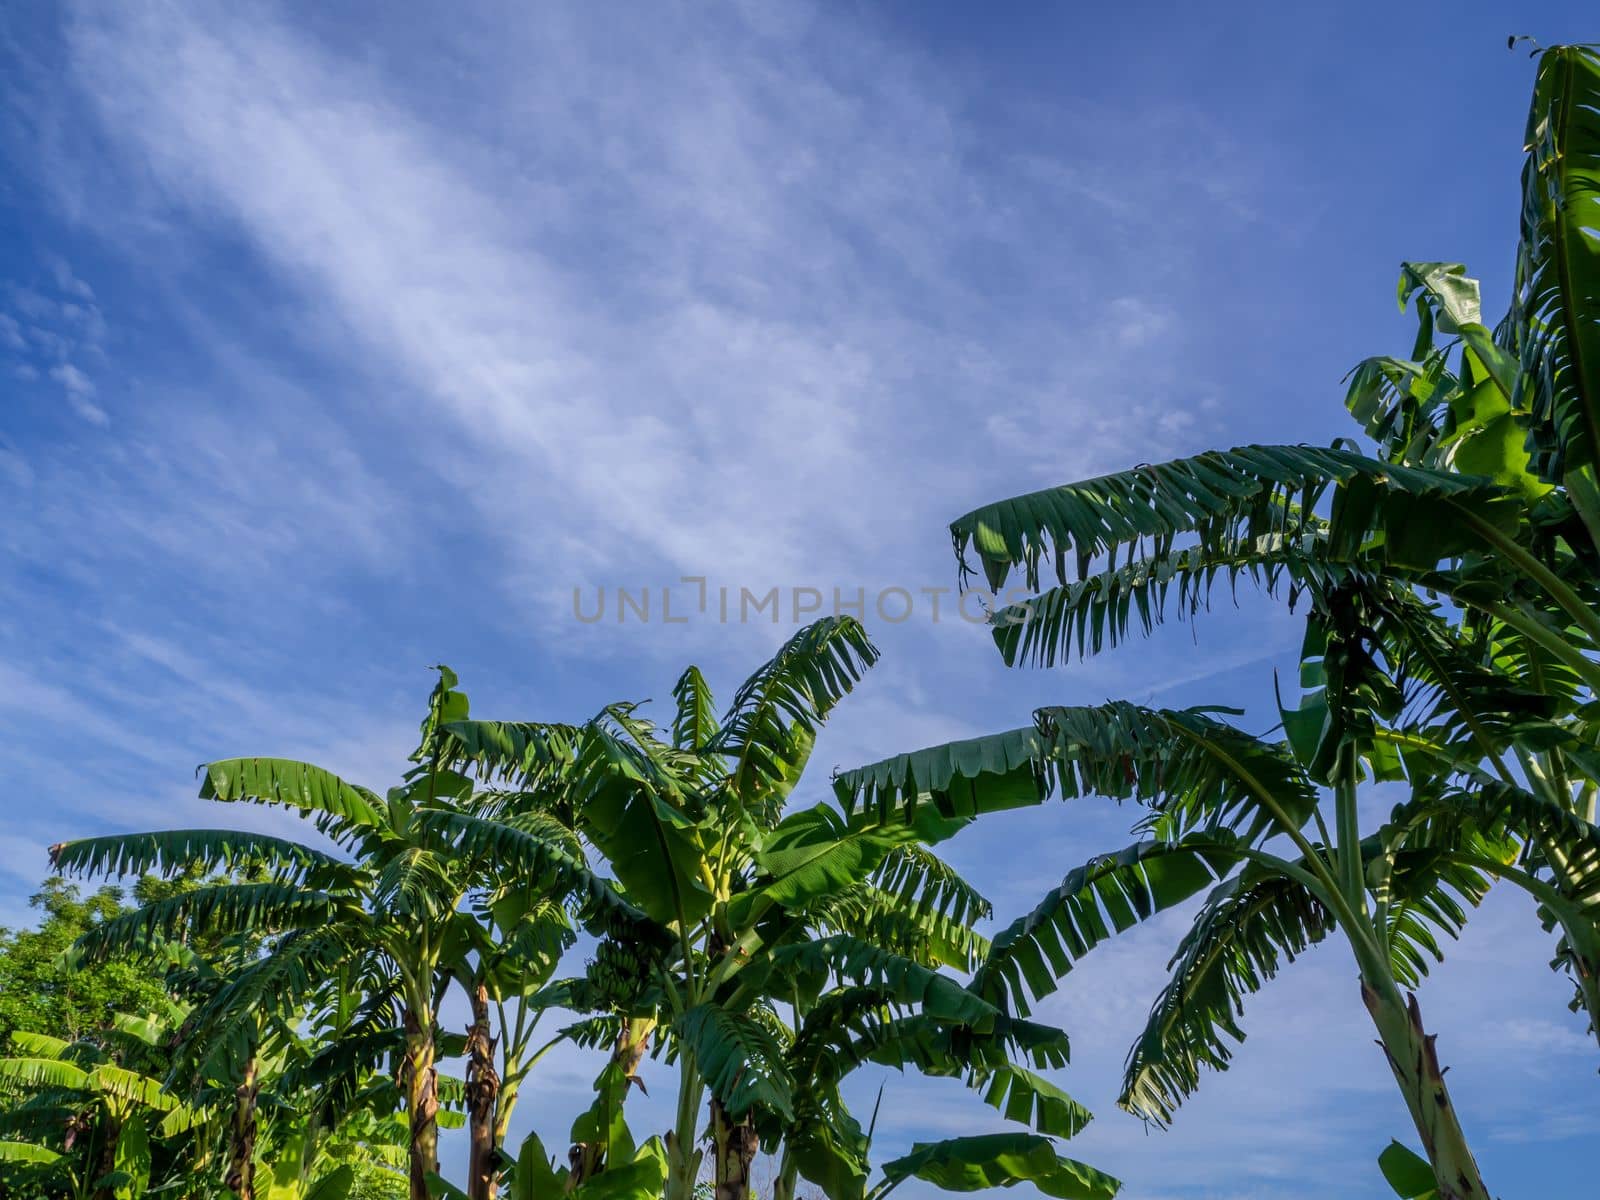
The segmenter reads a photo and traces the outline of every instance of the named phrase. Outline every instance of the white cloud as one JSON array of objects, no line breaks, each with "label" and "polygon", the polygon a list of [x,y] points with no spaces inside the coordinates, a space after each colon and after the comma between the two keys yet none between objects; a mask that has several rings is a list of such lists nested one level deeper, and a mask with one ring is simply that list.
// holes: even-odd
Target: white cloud
[{"label": "white cloud", "polygon": [[[244,233],[261,255],[328,315],[327,347],[345,355],[353,334],[370,370],[399,384],[411,429],[423,411],[445,424],[435,465],[496,529],[518,587],[605,577],[653,563],[665,574],[714,566],[744,581],[785,580],[904,558],[900,545],[931,544],[963,477],[991,474],[950,409],[989,408],[1002,388],[1037,451],[1072,427],[1073,452],[1053,462],[1058,472],[1123,454],[1126,424],[1101,415],[1113,365],[1128,388],[1139,375],[1100,345],[1099,333],[1026,312],[998,313],[960,266],[968,247],[997,245],[1019,261],[1033,235],[999,214],[1019,200],[962,168],[972,134],[923,67],[857,29],[846,37],[810,15],[773,27],[728,12],[704,21],[682,12],[648,29],[601,29],[556,11],[533,23],[508,10],[463,106],[443,113],[417,107],[393,78],[330,51],[254,11],[171,5],[95,13],[73,32],[75,71],[109,126],[175,202]],[[1116,346],[1146,343],[1169,327],[1164,306],[1122,294],[1106,316]],[[1170,400],[1139,442],[1146,457],[1195,433]],[[826,66],[794,52],[800,39],[822,37],[839,57]],[[1041,376],[1018,380],[1015,365],[1051,342]],[[1062,402],[1063,385],[1087,370],[1097,388]],[[506,511],[561,513],[559,520],[505,524]],[[1032,204],[1064,199],[1033,184]]]},{"label": "white cloud", "polygon": [[109,424],[109,416],[93,400],[97,390],[95,384],[77,367],[69,363],[62,363],[50,369],[50,377],[62,385],[70,404],[77,413],[92,424],[104,426]]},{"label": "white cloud", "polygon": [[32,485],[34,477],[33,472],[26,459],[17,449],[0,443],[0,474],[16,488],[27,488]]}]

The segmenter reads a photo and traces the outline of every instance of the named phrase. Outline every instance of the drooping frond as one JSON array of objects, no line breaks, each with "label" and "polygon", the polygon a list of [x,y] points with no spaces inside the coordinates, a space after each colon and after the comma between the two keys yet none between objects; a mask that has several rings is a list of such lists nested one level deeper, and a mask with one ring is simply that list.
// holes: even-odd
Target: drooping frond
[{"label": "drooping frond", "polygon": [[1099,705],[1042,708],[1035,714],[1044,748],[1061,794],[1066,798],[1089,795],[1136,800],[1153,810],[1148,825],[1163,840],[1172,840],[1192,829],[1246,827],[1246,841],[1268,832],[1276,833],[1298,828],[1309,819],[1318,801],[1316,787],[1285,744],[1253,737],[1201,709],[1149,709],[1118,700]]},{"label": "drooping frond", "polygon": [[262,1015],[270,1012],[297,1014],[308,1006],[316,990],[332,977],[338,967],[360,952],[333,927],[310,925],[287,933],[267,952],[227,977],[220,987],[193,1011],[187,1027],[183,1051],[209,1073],[223,1077],[254,1053],[261,1035]]},{"label": "drooping frond", "polygon": [[963,575],[972,571],[965,552],[975,550],[990,588],[999,591],[1014,568],[1022,567],[1027,588],[1038,591],[1044,563],[1052,563],[1060,583],[1087,576],[1095,559],[1164,557],[1173,553],[1177,536],[1193,532],[1207,555],[1229,556],[1262,540],[1296,536],[1329,488],[1343,483],[1366,520],[1347,521],[1336,552],[1355,549],[1373,532],[1383,533],[1386,552],[1400,561],[1429,566],[1471,544],[1443,517],[1457,504],[1485,513],[1499,502],[1501,490],[1481,479],[1388,464],[1345,449],[1284,445],[1239,447],[1131,470],[999,501],[966,514],[950,525]]},{"label": "drooping frond", "polygon": [[785,1148],[800,1177],[814,1184],[828,1200],[862,1200],[866,1193],[870,1139],[846,1106],[836,1087],[810,1089],[797,1099],[795,1117],[785,1132]]},{"label": "drooping frond", "polygon": [[31,1088],[15,1082],[0,1081],[0,1139],[49,1144],[60,1136],[71,1117],[84,1111],[87,1099],[80,1090],[47,1087]]},{"label": "drooping frond", "polygon": [[291,1064],[277,1082],[277,1088],[287,1097],[312,1097],[322,1119],[332,1124],[350,1110],[364,1081],[403,1046],[403,1032],[398,1028],[391,1027],[342,1034],[335,1040],[321,1046],[309,1059]]},{"label": "drooping frond", "polygon": [[[1600,936],[1593,913],[1600,904],[1600,829],[1556,800],[1502,781],[1475,774],[1439,794],[1424,794],[1397,808],[1377,838],[1400,844],[1391,878],[1383,880],[1380,895],[1390,900],[1387,932],[1396,977],[1410,987],[1442,956],[1436,935],[1458,936],[1466,921],[1468,907],[1478,905],[1495,877],[1525,854],[1546,860],[1555,894],[1535,886],[1534,895],[1546,927],[1561,926],[1561,947],[1553,964],[1581,974],[1600,961]],[[1518,871],[1510,877],[1520,884],[1526,877]]]},{"label": "drooping frond", "polygon": [[531,899],[513,886],[503,888],[490,896],[487,911],[500,940],[499,946],[484,962],[492,995],[524,994],[533,982],[547,980],[559,964],[562,954],[573,945],[577,936],[561,898]]},{"label": "drooping frond", "polygon": [[1458,390],[1460,381],[1450,368],[1446,354],[1432,346],[1431,332],[1426,344],[1418,345],[1423,354],[1412,360],[1383,356],[1371,357],[1359,363],[1349,376],[1345,405],[1378,447],[1382,458],[1409,465],[1435,466],[1449,411],[1448,398]]},{"label": "drooping frond", "polygon": [[1062,1030],[999,1017],[991,1033],[978,1033],[967,1027],[950,1025],[921,1014],[898,1014],[886,1004],[884,994],[872,988],[851,988],[828,994],[807,1014],[796,1048],[807,1056],[797,1076],[816,1072],[831,1085],[867,1061],[901,1070],[910,1068],[928,1076],[958,1077],[1004,1116],[1060,1138],[1075,1136],[1092,1118],[1092,1113],[1057,1086],[1012,1060],[1017,1055],[1044,1067],[1061,1068],[1068,1062],[1066,1036]]},{"label": "drooping frond", "polygon": [[1125,643],[1133,628],[1146,637],[1169,619],[1190,619],[1211,606],[1217,587],[1226,586],[1228,597],[1236,599],[1240,582],[1249,582],[1270,596],[1285,595],[1292,605],[1301,592],[1317,593],[1373,568],[1358,558],[1337,559],[1331,555],[1324,526],[1306,519],[1298,533],[1262,537],[1244,546],[1221,550],[1192,548],[1112,566],[997,609],[991,616],[991,633],[1006,665],[1047,667],[1096,655]]},{"label": "drooping frond", "polygon": [[373,881],[371,896],[378,907],[403,917],[412,916],[419,920],[437,920],[453,910],[460,894],[466,890],[466,882],[453,855],[436,853],[432,848],[411,844],[386,857]]},{"label": "drooping frond", "polygon": [[1438,934],[1457,938],[1467,921],[1466,905],[1478,905],[1493,881],[1480,870],[1428,854],[1412,855],[1401,853],[1390,889],[1391,900],[1383,915],[1383,933],[1392,973],[1401,987],[1417,988],[1433,964],[1444,961]]},{"label": "drooping frond", "polygon": [[578,806],[578,826],[602,853],[630,899],[660,925],[696,922],[709,911],[713,900],[702,876],[706,857],[696,819],[703,814],[700,794],[691,784],[699,756],[686,755],[656,740],[648,723],[634,717],[626,706],[612,706],[593,724],[582,745],[575,773],[583,781]]},{"label": "drooping frond", "polygon": [[61,1160],[62,1156],[56,1152],[45,1147],[23,1142],[11,1141],[0,1141],[0,1163],[13,1164],[44,1165],[52,1164]]},{"label": "drooping frond", "polygon": [[1249,816],[1257,833],[1286,824],[1296,828],[1309,818],[1316,802],[1316,789],[1284,745],[1252,737],[1203,710],[1159,710],[1117,701],[1095,706],[1043,708],[1036,713],[1037,726],[929,748],[839,774],[835,790],[846,812],[875,811],[878,821],[911,820],[924,841],[944,836],[978,813],[1040,802],[1056,792],[1066,799],[1089,795],[1138,800],[1154,810],[1151,826],[1167,841],[1195,827],[1221,825],[1241,815]]},{"label": "drooping frond", "polygon": [[997,1007],[952,979],[931,968],[848,935],[838,934],[801,944],[781,946],[771,952],[778,963],[795,965],[805,970],[831,973],[838,978],[883,989],[899,1004],[914,1005],[930,1017],[970,1026],[981,1032],[992,1030],[998,1013]]},{"label": "drooping frond", "polygon": [[[314,1180],[306,1194],[305,1200],[347,1200],[357,1182],[355,1168],[351,1163],[344,1163],[334,1167]],[[398,1165],[394,1172],[398,1175]]]},{"label": "drooping frond", "polygon": [[1404,695],[1405,709],[1395,722],[1406,736],[1399,742],[1414,782],[1429,774],[1446,776],[1472,770],[1505,754],[1514,740],[1527,747],[1547,747],[1569,739],[1550,721],[1574,699],[1563,695],[1559,686],[1571,673],[1543,671],[1539,679],[1526,679],[1507,672],[1504,654],[1495,662],[1493,647],[1473,646],[1447,615],[1409,591],[1390,589],[1364,597],[1388,672]]},{"label": "drooping frond", "polygon": [[990,954],[975,973],[969,987],[992,1004],[1026,1016],[1030,998],[1039,999],[1055,990],[1059,981],[1081,958],[1109,937],[1188,899],[1223,875],[1236,861],[1229,838],[1215,835],[1178,842],[1139,842],[1116,853],[1096,857],[1068,873],[1060,886],[1048,893],[1032,912],[1017,920],[993,938]]},{"label": "drooping frond", "polygon": [[30,1089],[44,1088],[81,1091],[88,1089],[90,1076],[88,1071],[71,1063],[52,1058],[13,1057],[0,1059],[0,1083],[19,1088]]},{"label": "drooping frond", "polygon": [[881,867],[890,852],[908,842],[914,834],[904,825],[880,825],[859,820],[852,822],[830,805],[820,804],[790,814],[763,838],[755,859],[765,880],[761,883],[759,895],[787,908],[798,908],[821,898],[839,894],[866,881]]},{"label": "drooping frond", "polygon": [[919,822],[918,831],[926,841],[953,834],[974,818],[986,813],[1041,803],[1050,793],[1051,782],[1044,747],[1036,729],[1030,727],[945,744],[895,756],[835,775],[833,783],[837,797],[846,814],[873,813],[880,824]]},{"label": "drooping frond", "polygon": [[893,1183],[909,1178],[921,1179],[944,1191],[969,1192],[1028,1183],[1057,1200],[1111,1200],[1121,1188],[1119,1180],[1059,1154],[1050,1138],[1035,1134],[1009,1132],[956,1138],[933,1143],[916,1143],[909,1154],[883,1164],[885,1179]]},{"label": "drooping frond", "polygon": [[1039,1069],[1060,1070],[1070,1061],[1070,1042],[1063,1029],[997,1014],[990,1031],[982,1032],[923,1013],[906,1010],[887,988],[855,985],[826,993],[806,1015],[794,1051],[804,1070],[835,1082],[868,1061],[898,1070],[913,1069],[929,1076],[963,1077],[969,1087],[987,1090],[993,1073],[1025,1063]]},{"label": "drooping frond", "polygon": [[445,756],[447,761],[467,763],[476,768],[487,779],[505,779],[519,784],[537,781],[550,772],[572,762],[584,733],[582,726],[559,723],[511,722],[471,720],[448,723],[444,728],[450,739]]},{"label": "drooping frond", "polygon": [[931,967],[948,966],[970,972],[989,953],[989,941],[965,923],[946,917],[933,908],[908,901],[864,883],[827,899],[808,911],[808,924],[822,931],[847,933]]},{"label": "drooping frond", "polygon": [[206,872],[231,872],[259,866],[281,876],[301,877],[313,871],[347,875],[350,866],[333,856],[291,840],[263,834],[232,830],[196,829],[105,836],[78,840],[51,847],[51,862],[57,870],[71,874],[137,875],[154,872],[171,875],[196,867]]},{"label": "drooping frond", "polygon": [[794,1081],[790,1078],[781,1048],[768,1028],[745,1013],[729,1010],[707,1001],[690,1008],[677,1023],[674,1031],[681,1044],[693,1054],[695,1065],[713,1095],[736,1120],[758,1105],[790,1118],[793,1113]]},{"label": "drooping frond", "polygon": [[8,1047],[26,1057],[68,1060],[73,1049],[73,1043],[50,1035],[19,1029],[11,1032]]},{"label": "drooping frond", "polygon": [[124,1013],[113,1014],[111,1027],[119,1034],[150,1049],[159,1049],[171,1040],[176,1030],[187,1016],[190,1009],[190,1005],[168,1001],[168,1013],[164,1016],[155,1014],[139,1015]]},{"label": "drooping frond", "polygon": [[[1070,1062],[1070,1041],[1065,1031],[1055,1026],[1003,1014],[996,1022],[992,1035],[1000,1053],[1010,1060],[1025,1061],[1039,1069],[1061,1070]],[[995,1060],[985,1054],[975,1039],[962,1042],[966,1053],[977,1063],[993,1066]]]},{"label": "drooping frond", "polygon": [[358,830],[365,831],[382,827],[386,822],[383,802],[371,791],[349,783],[330,772],[310,764],[290,760],[267,758],[240,758],[206,763],[199,798],[278,805],[326,819],[330,831]]},{"label": "drooping frond", "polygon": [[548,836],[548,831],[508,821],[494,821],[451,810],[434,810],[421,813],[418,818],[431,834],[463,854],[482,860],[507,877],[520,876],[525,887],[573,895],[581,910],[609,922],[617,922],[643,932],[651,923],[649,917],[621,894],[611,882],[592,872],[582,860],[572,855],[565,837]]},{"label": "drooping frond", "polygon": [[834,1085],[869,1059],[870,1050],[893,1023],[899,1010],[892,989],[870,984],[857,984],[824,991],[805,1011],[786,1056],[798,1081],[815,1085]]},{"label": "drooping frond", "polygon": [[1289,876],[1252,867],[1214,888],[1170,963],[1171,979],[1155,1001],[1144,1030],[1130,1052],[1119,1106],[1158,1125],[1169,1122],[1177,1106],[1198,1087],[1201,1066],[1224,1070],[1231,1056],[1230,1043],[1244,1040],[1238,1022],[1245,996],[1254,993],[1288,961],[1323,939],[1334,923],[1331,916],[1303,885]]},{"label": "drooping frond", "polygon": [[919,908],[928,908],[942,917],[961,924],[970,924],[993,915],[992,903],[963,878],[953,867],[923,845],[903,844],[890,850],[873,876],[872,883],[879,889]]},{"label": "drooping frond", "polygon": [[614,1047],[625,1023],[622,1017],[610,1013],[586,1018],[562,1027],[558,1032],[564,1040],[582,1048],[591,1050],[603,1047]]},{"label": "drooping frond", "polygon": [[177,1098],[164,1091],[159,1081],[130,1070],[110,1064],[101,1064],[88,1073],[87,1088],[103,1095],[151,1109],[161,1113],[168,1113],[181,1106]]},{"label": "drooping frond", "polygon": [[146,951],[159,940],[181,940],[187,936],[263,935],[298,929],[323,928],[360,911],[353,901],[316,889],[299,888],[283,882],[209,884],[144,906],[95,926],[78,940],[77,950],[90,961],[103,961],[116,955]]},{"label": "drooping frond", "polygon": [[1466,830],[1493,836],[1508,833],[1518,840],[1559,848],[1563,866],[1561,876],[1563,889],[1570,898],[1581,901],[1600,900],[1600,827],[1555,800],[1512,783],[1474,773],[1440,794],[1421,796],[1395,809],[1390,824],[1409,827],[1428,823],[1430,835],[1427,845],[1449,845]]},{"label": "drooping frond", "polygon": [[1080,1103],[1054,1084],[1031,1071],[1013,1064],[979,1072],[978,1084],[984,1087],[984,1101],[1010,1119],[1044,1134],[1065,1138],[1076,1136],[1093,1118],[1093,1114]]}]

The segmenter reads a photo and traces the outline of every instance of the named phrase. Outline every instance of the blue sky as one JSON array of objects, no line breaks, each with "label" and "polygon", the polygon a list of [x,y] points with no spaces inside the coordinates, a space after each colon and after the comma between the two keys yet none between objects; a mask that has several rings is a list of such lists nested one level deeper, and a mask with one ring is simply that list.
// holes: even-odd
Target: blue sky
[{"label": "blue sky", "polygon": [[[193,799],[193,764],[242,752],[305,756],[382,787],[408,751],[432,662],[451,662],[483,714],[572,719],[611,699],[662,697],[690,659],[731,690],[788,626],[574,621],[572,589],[663,587],[691,574],[719,587],[920,588],[955,584],[944,524],[985,499],[1218,445],[1347,436],[1339,378],[1360,357],[1410,345],[1391,296],[1402,258],[1465,260],[1501,305],[1516,234],[1516,179],[1531,64],[1504,37],[1590,38],[1577,5],[636,5],[66,5],[22,1],[0,12],[0,563],[0,736],[13,784],[0,844],[0,924],[22,924],[50,842],[97,832],[219,820]],[[1122,1056],[1161,980],[1177,917],[1100,950],[1046,1009],[1075,1035],[1068,1088],[1102,1114],[1073,1152],[1128,1179],[1129,1197],[1380,1196],[1373,1156],[1408,1125],[1365,1024],[1344,950],[1321,947],[1254,1002],[1234,1070],[1209,1079],[1169,1133],[1150,1133],[1112,1107]],[[1265,727],[1273,670],[1293,661],[1297,625],[1272,605],[1247,598],[1127,651],[1055,673],[1006,672],[972,624],[868,620],[886,655],[818,747],[813,795],[831,767],[1014,724],[1044,700],[1243,703]],[[1491,1186],[1508,1197],[1576,1194],[1600,1099],[1593,1057],[1530,910],[1496,896],[1421,995]],[[1011,917],[1091,853],[1126,842],[1130,813],[1086,802],[1026,814],[959,838],[951,853]],[[881,1138],[890,1153],[917,1136],[992,1127],[989,1111],[958,1090],[890,1077]],[[583,1101],[591,1064],[556,1059],[520,1122],[559,1132]],[[270,826],[271,813],[230,810],[227,819]]]}]

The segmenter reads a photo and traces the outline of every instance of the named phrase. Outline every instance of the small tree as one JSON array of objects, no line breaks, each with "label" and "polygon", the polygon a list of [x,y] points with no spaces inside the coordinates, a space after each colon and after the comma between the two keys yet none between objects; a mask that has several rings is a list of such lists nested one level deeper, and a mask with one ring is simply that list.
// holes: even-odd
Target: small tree
[{"label": "small tree", "polygon": [[[775,1200],[791,1200],[802,1177],[836,1200],[866,1195],[868,1138],[843,1102],[838,1086],[847,1072],[871,1060],[962,1077],[1004,1112],[1032,1122],[1042,1133],[925,1147],[895,1170],[956,1186],[958,1158],[993,1184],[1048,1171],[1057,1197],[1108,1197],[1116,1181],[1057,1155],[1047,1135],[1074,1134],[1088,1113],[1014,1057],[1059,1067],[1065,1058],[1062,1032],[1016,1020],[944,970],[972,970],[988,948],[971,923],[988,912],[987,902],[928,848],[970,824],[979,811],[957,799],[850,816],[828,803],[784,814],[821,725],[878,654],[857,622],[835,617],[802,629],[746,680],[720,715],[703,674],[691,666],[678,680],[671,728],[660,731],[629,705],[613,705],[581,727],[464,721],[447,727],[464,758],[495,779],[509,779],[567,822],[605,860],[640,919],[611,928],[584,977],[559,981],[533,1000],[593,1014],[570,1034],[607,1052],[593,1107],[574,1124],[568,1167],[557,1172],[536,1137],[518,1154],[514,1194],[652,1195],[664,1185],[668,1200],[690,1200],[702,1167],[701,1129],[711,1147],[710,1172],[719,1200],[746,1200],[754,1157],[763,1146],[778,1158]],[[458,812],[431,817],[464,856],[495,862],[508,876],[533,868],[540,841],[521,824],[537,814],[515,807],[497,817]],[[637,1147],[621,1114],[646,1053],[663,1054],[678,1067],[677,1116],[666,1137]]]},{"label": "small tree", "polygon": [[[229,830],[189,830],[85,839],[52,848],[53,860],[62,871],[126,873],[249,870],[249,880],[224,879],[144,906],[92,928],[78,943],[86,961],[99,962],[147,949],[155,942],[236,935],[263,939],[264,951],[215,990],[200,1015],[212,1050],[226,1049],[242,1065],[255,1053],[261,1012],[300,1013],[315,1003],[331,979],[360,987],[376,1030],[360,1047],[385,1049],[397,1023],[401,1041],[393,1051],[408,1127],[411,1200],[428,1200],[430,1178],[438,1173],[439,1076],[437,1011],[454,963],[486,937],[478,915],[465,901],[482,882],[478,863],[438,837],[439,820],[470,805],[471,781],[450,768],[442,726],[468,716],[468,703],[452,672],[441,667],[410,772],[384,797],[310,764],[280,759],[237,759],[212,762],[203,769],[202,798],[278,805],[307,819],[351,858],[287,839]],[[598,905],[621,904],[554,840],[525,848],[531,879],[551,897],[581,891]]]}]

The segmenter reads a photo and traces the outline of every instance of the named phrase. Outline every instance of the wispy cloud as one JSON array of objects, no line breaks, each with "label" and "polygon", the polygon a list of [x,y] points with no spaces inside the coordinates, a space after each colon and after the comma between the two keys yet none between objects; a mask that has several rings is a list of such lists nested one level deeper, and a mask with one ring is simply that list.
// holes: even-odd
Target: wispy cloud
[{"label": "wispy cloud", "polygon": [[[1159,453],[1199,436],[1201,397],[1168,396],[1160,410],[1113,411],[1112,394],[1150,391],[1151,373],[1133,353],[1176,335],[1168,301],[1126,293],[1030,312],[1057,284],[1024,257],[1065,258],[1079,238],[1067,220],[1045,234],[1018,209],[1072,208],[1074,192],[1042,185],[1002,157],[988,176],[965,169],[981,147],[925,64],[816,18],[770,24],[746,12],[676,13],[647,27],[608,30],[552,12],[536,23],[503,11],[496,56],[448,111],[419,108],[396,77],[327,49],[255,10],[166,6],[100,12],[73,31],[73,68],[114,134],[165,195],[196,218],[237,228],[270,266],[313,303],[325,351],[361,359],[400,387],[390,419],[430,414],[443,435],[433,464],[490,524],[520,586],[657,563],[663,570],[718,568],[748,580],[776,580],[905,558],[905,543],[936,544],[937,517],[995,473],[982,454],[1057,442],[1053,471],[1075,473],[1140,452]],[[995,293],[965,261],[989,253],[1004,263],[1017,294]],[[555,521],[505,522],[507,512],[561,514]],[[436,31],[459,50],[468,33]]]},{"label": "wispy cloud", "polygon": [[95,399],[98,388],[90,373],[103,361],[106,326],[90,285],[76,276],[64,260],[46,254],[42,279],[35,287],[13,280],[0,282],[0,351],[10,358],[12,374],[25,383],[48,377],[74,413],[95,427],[108,426],[109,414]]}]

